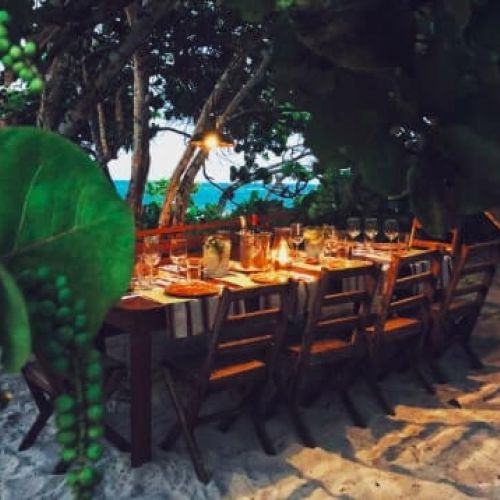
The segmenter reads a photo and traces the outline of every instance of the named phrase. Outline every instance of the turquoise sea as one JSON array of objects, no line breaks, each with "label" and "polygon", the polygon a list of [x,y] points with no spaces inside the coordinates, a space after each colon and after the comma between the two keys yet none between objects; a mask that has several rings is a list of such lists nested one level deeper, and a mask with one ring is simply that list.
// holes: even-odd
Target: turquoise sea
[{"label": "turquoise sea", "polygon": [[[234,200],[237,203],[241,203],[249,199],[253,192],[257,192],[260,198],[281,199],[286,207],[291,207],[293,204],[293,199],[282,198],[274,194],[270,195],[265,187],[259,183],[254,183],[242,187],[235,193]],[[221,191],[209,183],[206,182],[198,184],[198,190],[194,196],[195,204],[201,208],[210,203],[217,203],[220,197]],[[125,197],[129,182],[125,180],[116,180],[114,181],[120,196]],[[145,195],[144,202],[146,205],[152,201],[151,196]],[[311,185],[306,188],[304,194],[317,188]],[[231,183],[220,183],[221,187],[227,187]],[[232,208],[230,202],[226,207]]]}]

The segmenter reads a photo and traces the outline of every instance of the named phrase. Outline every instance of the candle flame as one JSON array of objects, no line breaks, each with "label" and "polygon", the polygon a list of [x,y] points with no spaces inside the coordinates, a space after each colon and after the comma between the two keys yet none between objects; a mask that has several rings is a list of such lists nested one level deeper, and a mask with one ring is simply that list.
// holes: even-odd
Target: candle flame
[{"label": "candle flame", "polygon": [[275,259],[276,263],[281,267],[286,267],[290,262],[290,250],[286,240],[282,239],[279,243],[278,249],[276,250]]}]

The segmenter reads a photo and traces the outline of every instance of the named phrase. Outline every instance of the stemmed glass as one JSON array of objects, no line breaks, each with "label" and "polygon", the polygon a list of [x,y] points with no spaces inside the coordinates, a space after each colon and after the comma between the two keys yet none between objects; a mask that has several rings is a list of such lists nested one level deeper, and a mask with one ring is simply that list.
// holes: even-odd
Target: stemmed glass
[{"label": "stemmed glass", "polygon": [[186,261],[187,257],[187,240],[184,238],[173,238],[170,243],[170,257],[172,261],[176,266],[177,270],[177,274],[180,274],[180,264]]},{"label": "stemmed glass", "polygon": [[303,224],[299,223],[292,223],[291,226],[291,238],[295,246],[295,256],[297,261],[298,261],[299,255],[299,248],[303,241],[304,241],[304,237]]},{"label": "stemmed glass", "polygon": [[361,234],[361,226],[360,219],[358,218],[352,217],[347,219],[347,232],[352,241],[355,241],[357,237]]},{"label": "stemmed glass", "polygon": [[398,223],[396,219],[386,219],[384,225],[384,232],[385,236],[389,239],[390,243],[394,243],[392,242],[398,238],[399,232]]},{"label": "stemmed glass", "polygon": [[151,286],[153,284],[155,272],[154,271],[156,266],[160,263],[161,259],[160,243],[159,236],[152,236],[144,238],[144,246],[142,258],[145,265],[149,271],[149,281]]},{"label": "stemmed glass", "polygon": [[365,224],[364,233],[368,241],[368,246],[372,247],[373,243],[373,242],[376,237],[378,233],[378,222],[376,218],[368,218],[365,220]]}]

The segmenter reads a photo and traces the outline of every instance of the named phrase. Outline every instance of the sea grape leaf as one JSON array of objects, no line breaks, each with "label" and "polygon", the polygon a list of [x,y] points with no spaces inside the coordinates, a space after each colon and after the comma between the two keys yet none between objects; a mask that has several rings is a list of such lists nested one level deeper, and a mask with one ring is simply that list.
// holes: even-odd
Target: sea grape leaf
[{"label": "sea grape leaf", "polygon": [[29,321],[23,296],[14,279],[5,268],[0,263],[0,346],[2,353],[0,361],[6,371],[11,372],[18,371],[26,362],[31,354],[31,335]]},{"label": "sea grape leaf", "polygon": [[29,127],[0,129],[0,253],[0,261],[13,275],[25,268],[47,265],[67,275],[73,292],[86,303],[90,333],[95,333],[100,325],[107,310],[125,291],[130,279],[134,248],[134,229],[132,213],[118,196],[97,165],[74,144],[56,134]]}]

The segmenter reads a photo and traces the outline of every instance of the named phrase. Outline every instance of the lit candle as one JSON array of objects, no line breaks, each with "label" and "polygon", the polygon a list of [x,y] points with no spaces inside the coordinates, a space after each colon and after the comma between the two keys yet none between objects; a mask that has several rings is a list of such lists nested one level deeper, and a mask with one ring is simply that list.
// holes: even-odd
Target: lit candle
[{"label": "lit candle", "polygon": [[290,263],[290,249],[285,239],[281,239],[279,243],[278,247],[275,252],[275,261],[277,269],[284,269],[288,267]]}]

